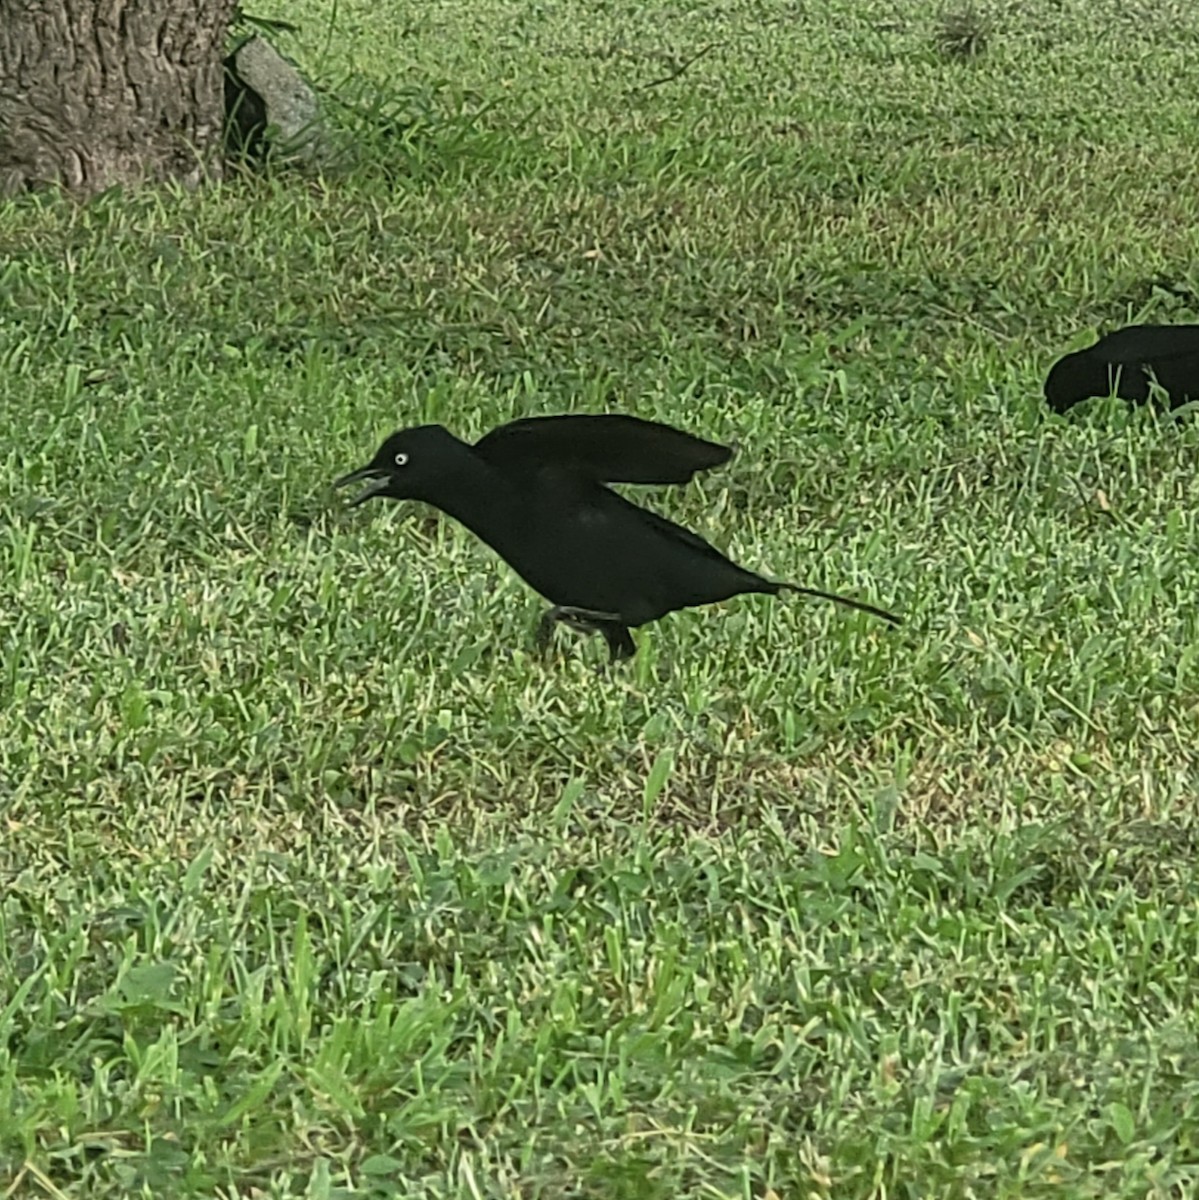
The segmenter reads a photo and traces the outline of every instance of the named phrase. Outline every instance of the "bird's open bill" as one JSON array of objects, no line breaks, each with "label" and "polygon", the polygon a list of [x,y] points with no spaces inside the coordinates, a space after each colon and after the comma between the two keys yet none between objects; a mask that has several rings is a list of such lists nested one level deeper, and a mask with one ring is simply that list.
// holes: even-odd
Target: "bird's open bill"
[{"label": "bird's open bill", "polygon": [[369,481],[364,489],[349,502],[348,507],[355,507],[385,490],[388,483],[388,473],[380,468],[371,464],[350,472],[334,481],[333,488],[338,489],[364,481]]}]

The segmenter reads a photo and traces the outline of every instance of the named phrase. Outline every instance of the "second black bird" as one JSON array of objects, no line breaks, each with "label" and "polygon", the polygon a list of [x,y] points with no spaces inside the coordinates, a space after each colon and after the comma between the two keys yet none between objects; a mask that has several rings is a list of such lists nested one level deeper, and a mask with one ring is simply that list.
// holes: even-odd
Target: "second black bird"
[{"label": "second black bird", "polygon": [[352,505],[378,496],[427,502],[469,527],[553,606],[538,625],[538,646],[546,647],[556,621],[605,638],[613,659],[629,658],[637,651],[629,630],[679,609],[717,602],[741,593],[777,594],[785,590],[833,601],[899,624],[899,618],[871,604],[800,585],[770,580],[735,564],[699,536],[653,512],[636,506],[604,485],[609,483],[684,484],[697,472],[728,461],[733,450],[663,425],[624,415],[567,415],[519,420],[493,430],[472,446],[439,425],[427,425],[398,431],[387,438],[369,464],[336,480],[337,488],[361,481],[367,485]]},{"label": "second black bird", "polygon": [[1113,395],[1135,403],[1146,403],[1150,397],[1150,379],[1154,380],[1167,393],[1171,409],[1199,398],[1199,325],[1133,325],[1109,333],[1093,345],[1063,356],[1053,364],[1044,383],[1046,401],[1055,412],[1062,413],[1087,398]]}]

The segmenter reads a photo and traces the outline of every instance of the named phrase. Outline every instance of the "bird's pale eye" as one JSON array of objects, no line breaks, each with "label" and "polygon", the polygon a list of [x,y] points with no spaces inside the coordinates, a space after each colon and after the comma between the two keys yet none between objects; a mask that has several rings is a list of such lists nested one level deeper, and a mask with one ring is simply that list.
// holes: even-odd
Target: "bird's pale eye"
[{"label": "bird's pale eye", "polygon": [[407,453],[403,452],[398,452],[394,457],[394,464],[398,467],[403,467],[407,464],[409,457]]}]

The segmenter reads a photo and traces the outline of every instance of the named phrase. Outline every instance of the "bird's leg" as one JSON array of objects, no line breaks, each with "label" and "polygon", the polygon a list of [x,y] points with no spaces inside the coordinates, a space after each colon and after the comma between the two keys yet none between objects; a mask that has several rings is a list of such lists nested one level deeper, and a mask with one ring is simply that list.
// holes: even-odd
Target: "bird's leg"
[{"label": "bird's leg", "polygon": [[599,626],[599,630],[603,635],[610,651],[611,661],[615,662],[632,658],[636,653],[636,645],[627,626],[618,622],[606,622]]},{"label": "bird's leg", "polygon": [[534,647],[537,654],[544,657],[549,651],[557,621],[557,607],[546,611],[539,620],[534,637]]},{"label": "bird's leg", "polygon": [[539,621],[535,635],[535,647],[539,653],[544,654],[548,651],[556,623],[560,622],[588,635],[600,632],[604,635],[613,659],[629,657],[636,651],[627,627],[621,623],[617,614],[585,609],[571,606],[554,606],[545,613]]}]

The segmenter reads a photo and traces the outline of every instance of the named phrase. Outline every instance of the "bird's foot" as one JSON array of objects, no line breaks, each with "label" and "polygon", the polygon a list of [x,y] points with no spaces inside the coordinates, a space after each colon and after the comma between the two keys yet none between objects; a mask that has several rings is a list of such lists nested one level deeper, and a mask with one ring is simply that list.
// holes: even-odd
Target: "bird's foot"
[{"label": "bird's foot", "polygon": [[554,606],[541,617],[536,630],[534,641],[536,651],[544,657],[548,652],[556,625],[561,623],[587,635],[599,632],[604,636],[613,662],[634,656],[636,648],[628,629],[616,614],[569,606]]}]

